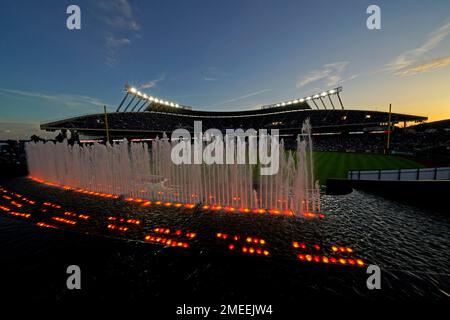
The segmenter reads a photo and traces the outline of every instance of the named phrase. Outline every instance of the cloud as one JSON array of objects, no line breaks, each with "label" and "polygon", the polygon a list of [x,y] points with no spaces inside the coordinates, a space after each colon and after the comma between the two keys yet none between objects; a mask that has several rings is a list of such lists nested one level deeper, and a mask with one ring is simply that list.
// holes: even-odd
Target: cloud
[{"label": "cloud", "polygon": [[211,105],[208,107],[212,107],[221,105],[238,101],[243,100],[257,95],[273,90],[271,89],[265,89],[258,91],[249,93],[238,97],[223,101],[219,103],[213,104],[215,105]]},{"label": "cloud", "polygon": [[128,0],[103,0],[101,1],[96,1],[101,14],[99,14],[99,19],[109,26],[115,28],[125,30],[136,31],[140,31],[140,25],[135,16],[132,8]]},{"label": "cloud", "polygon": [[450,56],[446,56],[448,57],[444,57],[432,59],[428,61],[423,62],[398,72],[398,74],[405,75],[414,75],[420,73],[427,72],[436,69],[444,67],[450,65]]},{"label": "cloud", "polygon": [[448,21],[428,35],[424,43],[419,47],[402,53],[386,66],[386,70],[396,75],[411,75],[443,67],[450,63],[445,63],[445,58],[429,59],[431,60],[423,62],[425,56],[438,46],[450,33],[450,21]]},{"label": "cloud", "polygon": [[[101,22],[107,26],[103,29],[107,30],[104,37],[104,44],[106,52],[106,64],[112,68],[116,65],[118,58],[118,51],[123,47],[131,43],[131,38],[141,38],[139,33],[140,29],[140,25],[134,13],[132,6],[128,0],[101,0],[96,2],[97,11],[97,15],[96,15]],[[122,36],[117,36],[118,33]]]},{"label": "cloud", "polygon": [[0,88],[0,94],[7,94],[12,95],[18,97],[36,99],[42,99],[56,102],[71,108],[78,110],[83,109],[83,111],[98,111],[98,108],[106,105],[104,102],[97,98],[86,96],[81,95],[65,94],[54,94],[54,95],[37,92],[24,91],[20,90],[14,90],[10,89]]},{"label": "cloud", "polygon": [[112,35],[113,34],[108,34],[105,38],[106,58],[106,62],[109,66],[113,66],[116,64],[117,60],[117,50],[124,46],[131,44],[131,40],[127,38],[123,37],[124,38],[118,38]]},{"label": "cloud", "polygon": [[299,77],[296,86],[297,88],[301,88],[311,83],[318,81],[322,81],[327,86],[335,86],[344,81],[356,78],[356,75],[344,80],[342,75],[346,68],[349,63],[348,61],[344,61],[340,62],[336,62],[324,65],[319,69],[314,70],[305,75],[306,76]]},{"label": "cloud", "polygon": [[149,81],[140,85],[139,88],[140,89],[147,89],[155,87],[159,82],[165,79],[165,74],[162,74],[159,78],[152,80]]}]

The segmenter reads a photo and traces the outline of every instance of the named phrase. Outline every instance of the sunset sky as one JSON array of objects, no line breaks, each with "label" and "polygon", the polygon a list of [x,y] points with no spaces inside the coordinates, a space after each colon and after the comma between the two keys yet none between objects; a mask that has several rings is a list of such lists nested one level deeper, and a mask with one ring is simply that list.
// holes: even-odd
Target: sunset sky
[{"label": "sunset sky", "polygon": [[[437,120],[450,118],[450,1],[397,1],[275,1],[256,0],[226,1],[190,0],[186,1],[158,0],[45,1],[1,0],[0,5],[0,138],[25,138],[36,132],[40,122],[76,115],[101,112],[104,104],[113,111],[123,97],[123,87],[127,82],[148,94],[203,110],[235,110],[256,108],[262,105],[305,96],[342,85],[344,89],[342,96],[346,109],[387,110],[390,102],[394,112],[422,115]],[[81,30],[67,30],[66,25],[66,9],[71,3],[81,7]],[[367,7],[376,3],[381,9],[381,30],[370,30],[366,27]]]}]

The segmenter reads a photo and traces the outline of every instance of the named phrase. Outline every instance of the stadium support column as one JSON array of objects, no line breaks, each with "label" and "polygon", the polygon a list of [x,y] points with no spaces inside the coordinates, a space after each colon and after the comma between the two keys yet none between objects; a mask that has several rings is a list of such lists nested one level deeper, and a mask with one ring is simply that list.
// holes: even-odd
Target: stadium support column
[{"label": "stadium support column", "polygon": [[391,103],[389,106],[388,127],[387,136],[387,141],[386,145],[385,154],[389,154],[390,145],[390,141],[391,125]]},{"label": "stadium support column", "polygon": [[104,105],[104,111],[105,121],[106,137],[106,142],[109,142],[110,141],[109,134],[108,118],[107,116],[106,105]]},{"label": "stadium support column", "polygon": [[128,92],[127,92],[121,102],[116,110],[116,112],[119,112],[120,109],[127,98],[129,94]]},{"label": "stadium support column", "polygon": [[150,107],[151,102],[151,101],[147,103],[145,103],[136,111],[139,112],[143,109],[144,112],[146,110],[149,105]]},{"label": "stadium support column", "polygon": [[312,100],[314,104],[315,105],[317,110],[319,110],[319,108],[315,101],[314,97]]},{"label": "stadium support column", "polygon": [[319,97],[320,101],[321,101],[323,106],[325,110],[327,110],[326,106],[323,100],[322,101],[322,97]]},{"label": "stadium support column", "polygon": [[[134,112],[135,108],[138,106],[140,101],[139,100],[131,110],[131,112]],[[139,106],[139,109],[144,105],[148,102],[146,101],[148,100],[142,99],[143,103]]]},{"label": "stadium support column", "polygon": [[330,95],[329,93],[328,97],[333,109],[334,111],[335,109],[335,107],[332,100],[330,96]]},{"label": "stadium support column", "polygon": [[123,112],[126,112],[129,107],[135,99],[136,97],[137,96],[133,96],[133,97],[130,101],[126,107]]},{"label": "stadium support column", "polygon": [[337,93],[336,93],[338,97],[338,99],[340,103],[341,109],[344,110],[344,108],[340,95],[338,90]]}]

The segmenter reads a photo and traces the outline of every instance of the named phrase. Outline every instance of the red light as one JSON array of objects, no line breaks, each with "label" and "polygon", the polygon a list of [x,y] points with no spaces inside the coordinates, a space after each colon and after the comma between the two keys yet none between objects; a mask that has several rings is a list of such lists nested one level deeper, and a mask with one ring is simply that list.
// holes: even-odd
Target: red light
[{"label": "red light", "polygon": [[314,247],[316,250],[320,250],[320,246],[316,244],[315,243]]},{"label": "red light", "polygon": [[257,254],[262,254],[262,250],[258,248],[256,251]]},{"label": "red light", "polygon": [[298,257],[300,260],[304,261],[305,260],[305,256],[303,254],[299,254]]},{"label": "red light", "polygon": [[336,258],[332,257],[328,260],[330,260],[330,262],[335,263],[337,262]]},{"label": "red light", "polygon": [[318,263],[319,261],[320,263],[320,257],[318,256],[314,256],[314,261]]},{"label": "red light", "polygon": [[234,245],[232,244],[231,244],[228,246],[229,250],[233,250],[234,249]]}]

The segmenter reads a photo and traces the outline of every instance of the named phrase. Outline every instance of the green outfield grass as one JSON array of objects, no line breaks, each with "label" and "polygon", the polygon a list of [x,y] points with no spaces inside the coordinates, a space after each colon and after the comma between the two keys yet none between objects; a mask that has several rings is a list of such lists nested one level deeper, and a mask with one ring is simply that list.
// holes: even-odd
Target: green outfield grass
[{"label": "green outfield grass", "polygon": [[314,169],[316,179],[320,180],[320,184],[325,184],[327,178],[346,178],[348,170],[360,170],[383,169],[419,168],[424,166],[414,161],[397,156],[390,156],[374,154],[343,153],[337,152],[314,152]]}]

